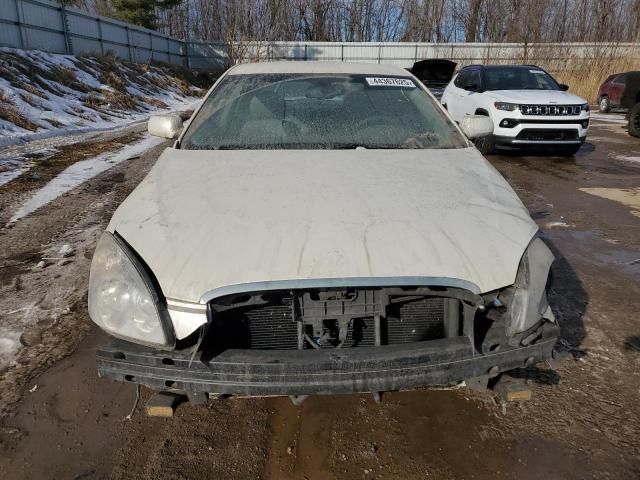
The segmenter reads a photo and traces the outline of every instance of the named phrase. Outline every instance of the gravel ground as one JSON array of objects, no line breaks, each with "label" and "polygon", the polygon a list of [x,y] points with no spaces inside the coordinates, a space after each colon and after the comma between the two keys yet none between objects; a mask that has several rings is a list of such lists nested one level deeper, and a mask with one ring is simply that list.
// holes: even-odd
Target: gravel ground
[{"label": "gravel ground", "polygon": [[[2,369],[0,380],[0,470],[6,479],[78,478],[156,479],[212,478],[335,479],[640,479],[640,412],[638,405],[640,378],[640,330],[636,316],[640,306],[640,217],[636,212],[640,170],[640,140],[628,137],[620,124],[600,119],[575,160],[543,156],[494,155],[488,158],[517,191],[557,256],[551,302],[563,328],[563,339],[572,356],[555,371],[544,365],[518,373],[533,389],[532,401],[501,407],[490,393],[477,394],[464,389],[388,393],[379,405],[368,395],[312,397],[296,408],[285,398],[232,399],[211,401],[208,406],[181,405],[172,419],[147,418],[142,410],[150,392],[144,389],[132,420],[125,420],[135,401],[135,387],[95,377],[94,348],[103,335],[90,324],[86,311],[86,288],[90,258],[99,232],[104,228],[114,209],[146,174],[163,147],[116,166],[0,232],[0,325],[11,321],[11,315],[29,315],[33,320],[15,362]],[[70,262],[34,268],[42,258],[66,244],[75,250]],[[0,187],[1,218],[16,206],[15,190]],[[123,135],[106,139],[121,144]],[[11,311],[32,305],[28,313]]]}]

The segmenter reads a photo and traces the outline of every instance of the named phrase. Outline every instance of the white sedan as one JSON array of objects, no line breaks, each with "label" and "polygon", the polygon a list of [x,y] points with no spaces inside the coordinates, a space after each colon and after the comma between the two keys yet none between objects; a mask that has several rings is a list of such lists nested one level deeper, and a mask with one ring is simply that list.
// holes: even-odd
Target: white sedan
[{"label": "white sedan", "polygon": [[468,116],[458,127],[415,77],[395,66],[340,63],[278,62],[235,66],[216,82],[185,129],[177,116],[152,117],[149,132],[177,140],[160,157],[150,173],[117,210],[96,249],[90,275],[89,306],[90,318],[113,338],[97,351],[99,375],[183,393],[194,399],[208,393],[305,396],[309,394],[388,391],[426,385],[449,385],[461,382],[481,387],[501,372],[550,359],[559,331],[545,295],[553,255],[537,234],[537,227],[512,189],[466,138],[488,134],[493,127],[486,117]]}]

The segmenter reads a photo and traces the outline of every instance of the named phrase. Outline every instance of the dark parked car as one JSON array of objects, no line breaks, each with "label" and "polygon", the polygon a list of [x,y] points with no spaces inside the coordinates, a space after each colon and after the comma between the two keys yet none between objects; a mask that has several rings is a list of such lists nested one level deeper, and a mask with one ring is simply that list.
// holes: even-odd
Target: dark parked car
[{"label": "dark parked car", "polygon": [[599,106],[599,111],[603,113],[608,113],[613,108],[618,108],[623,107],[622,98],[627,82],[627,76],[631,74],[638,74],[639,72],[627,72],[625,73],[617,73],[609,76],[602,84],[599,89],[597,98]]},{"label": "dark parked car", "polygon": [[416,62],[409,71],[419,79],[439,101],[442,96],[444,89],[450,81],[458,63],[444,59],[427,59]]}]

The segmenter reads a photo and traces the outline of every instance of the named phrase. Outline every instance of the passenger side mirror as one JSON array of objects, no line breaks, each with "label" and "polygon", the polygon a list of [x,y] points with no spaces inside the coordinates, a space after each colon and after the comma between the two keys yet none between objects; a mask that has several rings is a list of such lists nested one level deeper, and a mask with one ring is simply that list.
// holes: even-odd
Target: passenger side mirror
[{"label": "passenger side mirror", "polygon": [[494,125],[490,117],[482,115],[466,115],[459,124],[464,134],[470,139],[482,137],[490,135],[493,133]]},{"label": "passenger side mirror", "polygon": [[179,135],[183,128],[183,122],[179,115],[167,114],[165,115],[153,115],[149,118],[148,125],[148,133],[154,136],[170,139],[172,139]]},{"label": "passenger side mirror", "polygon": [[569,90],[569,86],[565,84],[559,84],[560,90],[563,91],[567,91]]}]

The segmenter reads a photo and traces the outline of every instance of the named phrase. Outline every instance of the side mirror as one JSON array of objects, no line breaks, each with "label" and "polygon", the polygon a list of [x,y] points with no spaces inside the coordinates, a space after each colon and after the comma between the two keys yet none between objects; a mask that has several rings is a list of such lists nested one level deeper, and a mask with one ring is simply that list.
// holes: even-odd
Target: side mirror
[{"label": "side mirror", "polygon": [[474,84],[468,84],[465,86],[465,90],[473,92],[477,92],[479,91],[479,87],[477,84],[473,83]]},{"label": "side mirror", "polygon": [[470,139],[487,136],[493,133],[494,125],[490,117],[482,115],[466,115],[459,124],[464,134]]},{"label": "side mirror", "polygon": [[569,90],[569,86],[565,84],[559,84],[560,90],[563,91],[567,91]]},{"label": "side mirror", "polygon": [[179,115],[168,114],[166,115],[153,115],[149,118],[148,125],[148,131],[151,135],[169,139],[175,138],[183,130],[183,122]]}]

